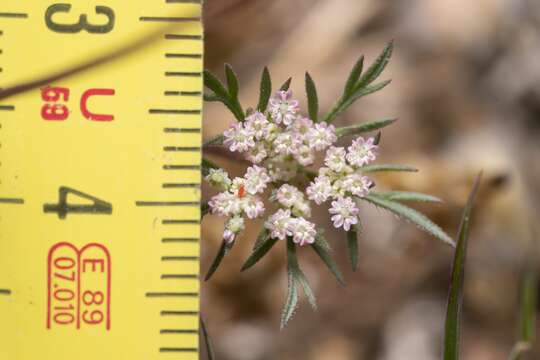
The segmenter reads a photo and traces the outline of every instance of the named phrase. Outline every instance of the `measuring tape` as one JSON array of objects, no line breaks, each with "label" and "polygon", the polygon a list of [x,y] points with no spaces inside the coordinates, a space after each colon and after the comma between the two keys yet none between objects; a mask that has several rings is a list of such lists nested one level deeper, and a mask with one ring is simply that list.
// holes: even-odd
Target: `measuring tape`
[{"label": "measuring tape", "polygon": [[201,125],[203,49],[200,0],[65,0],[61,3],[43,0],[2,0],[0,7],[0,86],[5,88],[72,69],[61,76],[53,76],[46,85],[0,101],[0,360],[47,360],[198,359],[198,346]]}]

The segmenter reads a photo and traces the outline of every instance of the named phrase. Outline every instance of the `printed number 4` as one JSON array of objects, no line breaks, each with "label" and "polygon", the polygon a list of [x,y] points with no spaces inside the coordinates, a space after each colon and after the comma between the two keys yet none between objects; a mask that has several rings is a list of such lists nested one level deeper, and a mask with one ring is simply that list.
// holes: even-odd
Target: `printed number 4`
[{"label": "printed number 4", "polygon": [[[112,214],[112,205],[107,202],[69,187],[60,187],[59,192],[59,202],[56,204],[45,204],[42,210],[46,213],[56,213],[60,219],[65,219],[68,213],[91,214]],[[85,200],[89,200],[93,204],[75,204],[77,205],[68,204],[67,198],[69,194],[77,196]]]},{"label": "printed number 4", "polygon": [[104,6],[96,6],[95,9],[96,14],[106,16],[108,20],[107,23],[99,25],[90,24],[86,14],[79,15],[79,22],[72,24],[60,24],[53,21],[53,16],[57,13],[69,13],[71,9],[71,4],[58,3],[50,6],[46,11],[45,16],[45,20],[47,27],[53,31],[61,33],[77,33],[83,30],[87,31],[88,33],[101,34],[107,33],[113,30],[115,22],[115,13],[111,8]]}]

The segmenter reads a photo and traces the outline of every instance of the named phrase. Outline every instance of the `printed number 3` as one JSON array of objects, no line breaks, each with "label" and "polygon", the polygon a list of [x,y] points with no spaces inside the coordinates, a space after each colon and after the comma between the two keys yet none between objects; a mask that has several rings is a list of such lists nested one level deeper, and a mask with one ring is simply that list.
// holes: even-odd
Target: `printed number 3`
[{"label": "printed number 3", "polygon": [[89,24],[86,13],[81,15],[80,14],[78,23],[72,24],[60,24],[53,21],[53,16],[57,13],[69,13],[71,9],[71,4],[54,4],[46,9],[45,20],[47,27],[53,31],[63,33],[77,33],[84,30],[90,33],[102,34],[107,33],[113,30],[115,22],[115,13],[111,8],[104,6],[96,6],[95,9],[96,14],[104,15],[108,18],[108,22],[106,24],[98,25]]}]

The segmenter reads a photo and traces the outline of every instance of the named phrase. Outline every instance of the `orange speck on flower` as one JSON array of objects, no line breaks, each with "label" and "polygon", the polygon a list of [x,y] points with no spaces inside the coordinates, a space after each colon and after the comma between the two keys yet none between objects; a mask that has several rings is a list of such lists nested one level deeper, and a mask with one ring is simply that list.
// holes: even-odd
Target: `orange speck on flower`
[{"label": "orange speck on flower", "polygon": [[246,195],[245,186],[243,185],[241,185],[238,190],[238,197],[241,198],[245,196]]}]

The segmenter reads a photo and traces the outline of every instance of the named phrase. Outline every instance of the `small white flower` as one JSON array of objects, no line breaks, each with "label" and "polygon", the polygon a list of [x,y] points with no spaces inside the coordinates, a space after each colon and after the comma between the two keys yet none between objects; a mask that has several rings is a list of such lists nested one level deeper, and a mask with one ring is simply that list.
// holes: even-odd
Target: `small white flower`
[{"label": "small white flower", "polygon": [[270,231],[270,238],[276,238],[282,240],[291,235],[289,228],[289,223],[291,220],[291,214],[290,210],[280,209],[278,211],[269,217],[264,226]]},{"label": "small white flower", "polygon": [[327,150],[325,160],[325,164],[331,169],[337,172],[343,171],[346,166],[346,158],[345,160],[346,152],[343,147],[336,147],[332,146]]},{"label": "small white flower", "polygon": [[233,243],[237,234],[228,229],[225,229],[223,234],[223,238],[226,242],[230,244]]},{"label": "small white flower", "polygon": [[306,117],[304,117],[299,116],[296,120],[291,126],[291,130],[292,130],[298,134],[302,135],[306,135],[312,128],[314,124],[312,120]]},{"label": "small white flower", "polygon": [[253,195],[258,193],[262,193],[266,189],[267,185],[271,180],[266,169],[257,165],[253,165],[247,169],[245,177],[245,188],[248,193]]},{"label": "small white flower", "polygon": [[292,208],[292,214],[297,217],[302,217],[307,218],[311,217],[311,208],[309,202],[305,201],[300,201],[295,204]]},{"label": "small white flower", "polygon": [[331,196],[335,198],[341,197],[345,196],[348,190],[347,185],[345,182],[345,178],[344,177],[340,177],[334,181],[332,185],[332,192]]},{"label": "small white flower", "polygon": [[312,165],[315,161],[315,154],[310,146],[306,145],[301,145],[303,146],[299,146],[295,152],[294,156],[300,165],[304,166],[308,166]]},{"label": "small white flower", "polygon": [[205,180],[213,186],[224,190],[228,189],[228,188],[231,184],[232,183],[227,172],[220,168],[216,169],[214,168],[210,168],[208,174],[205,178]]},{"label": "small white flower", "polygon": [[239,199],[233,194],[229,192],[222,192],[212,197],[208,203],[212,213],[217,214],[221,216],[230,216],[239,213],[241,210],[241,205]]},{"label": "small white flower", "polygon": [[293,218],[289,223],[289,230],[293,237],[293,241],[298,245],[303,246],[307,244],[311,244],[315,242],[315,238],[316,232],[314,223],[308,221],[302,217],[298,218]]},{"label": "small white flower", "polygon": [[267,136],[270,129],[270,123],[264,114],[259,112],[255,112],[247,117],[244,124],[245,128],[249,129],[253,134],[256,139],[263,139]]},{"label": "small white flower", "polygon": [[351,174],[345,177],[343,181],[343,187],[349,192],[353,195],[360,197],[364,197],[369,191],[370,187],[372,183],[368,177],[355,173],[356,174]]},{"label": "small white flower", "polygon": [[296,153],[297,149],[301,143],[301,139],[295,134],[290,132],[283,132],[277,136],[277,137],[274,141],[274,146],[275,150],[278,154],[287,155],[292,155]]},{"label": "small white flower", "polygon": [[258,164],[264,160],[268,155],[268,153],[264,142],[257,142],[254,147],[249,150],[246,154],[246,158],[251,162],[255,164]]},{"label": "small white flower", "polygon": [[238,177],[234,178],[230,187],[230,191],[238,198],[242,198],[247,195],[246,184],[246,180],[243,178]]},{"label": "small white flower", "polygon": [[337,137],[335,131],[335,127],[324,122],[320,123],[316,123],[314,127],[310,128],[307,137],[310,145],[318,151],[322,151],[337,141]]},{"label": "small white flower", "polygon": [[299,110],[299,105],[298,101],[292,99],[292,90],[286,91],[279,91],[270,99],[269,104],[269,109],[271,116],[275,123],[280,124],[282,123],[287,126],[291,125],[295,121],[296,115]]},{"label": "small white flower", "polygon": [[376,151],[378,146],[374,144],[375,138],[369,138],[366,140],[361,136],[352,142],[351,146],[348,147],[347,160],[351,165],[359,167],[363,166],[368,164],[376,159]]},{"label": "small white flower", "polygon": [[289,208],[293,207],[296,204],[304,201],[304,196],[302,192],[295,187],[291,185],[287,184],[283,184],[277,191],[275,194],[275,197],[282,206]]},{"label": "small white flower", "polygon": [[308,187],[306,190],[309,199],[313,201],[318,205],[320,205],[328,199],[332,193],[332,185],[329,178],[322,175],[318,175],[314,180]]},{"label": "small white flower", "polygon": [[265,208],[263,202],[258,198],[254,196],[245,196],[241,201],[241,205],[244,212],[249,219],[254,219],[259,217],[264,214]]},{"label": "small white flower", "polygon": [[251,148],[255,146],[254,135],[253,130],[243,127],[241,123],[236,122],[229,129],[224,132],[224,145],[228,147],[231,152],[246,152]]},{"label": "small white flower", "polygon": [[334,215],[330,218],[333,222],[334,227],[338,228],[342,227],[346,231],[350,231],[351,225],[358,224],[358,218],[357,216],[359,211],[356,205],[353,200],[349,197],[339,197],[338,199],[332,202],[332,206],[329,210],[330,214]]}]

